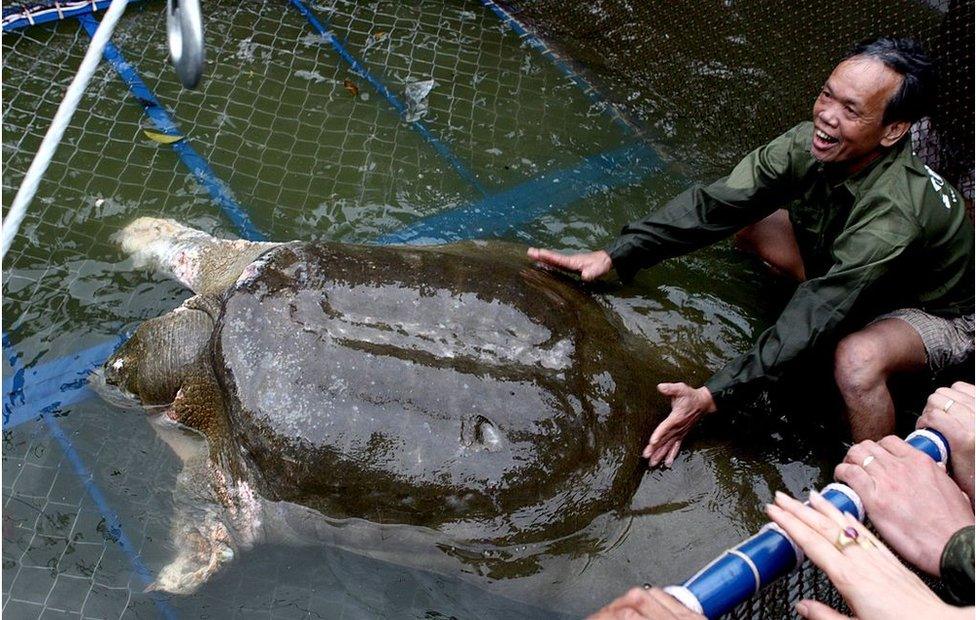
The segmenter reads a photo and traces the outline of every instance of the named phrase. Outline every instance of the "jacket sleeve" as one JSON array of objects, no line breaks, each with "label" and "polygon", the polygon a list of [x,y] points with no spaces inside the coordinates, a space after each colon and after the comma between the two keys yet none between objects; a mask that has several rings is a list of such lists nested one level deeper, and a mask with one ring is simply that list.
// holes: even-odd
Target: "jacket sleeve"
[{"label": "jacket sleeve", "polygon": [[959,605],[973,605],[974,601],[974,534],[976,530],[972,525],[961,529],[952,536],[943,551],[940,562],[940,574],[943,581],[953,602]]},{"label": "jacket sleeve", "polygon": [[834,331],[869,287],[888,271],[893,261],[902,254],[918,234],[918,226],[892,207],[888,198],[878,197],[861,201],[852,210],[847,226],[835,240],[831,249],[833,264],[826,274],[801,283],[774,325],[763,333],[751,350],[728,364],[705,383],[719,408],[742,396],[741,391],[745,385],[761,380],[771,382],[777,380],[786,364],[792,361],[804,351],[816,346],[823,338]]},{"label": "jacket sleeve", "polygon": [[619,237],[606,249],[620,278],[628,281],[640,269],[652,266],[664,259],[684,254],[722,239],[768,215],[794,198],[796,184],[792,180],[793,161],[798,152],[806,152],[802,137],[811,131],[806,123],[794,128],[746,156],[735,168],[730,175],[707,186],[696,185],[685,191],[645,218],[624,227]]}]

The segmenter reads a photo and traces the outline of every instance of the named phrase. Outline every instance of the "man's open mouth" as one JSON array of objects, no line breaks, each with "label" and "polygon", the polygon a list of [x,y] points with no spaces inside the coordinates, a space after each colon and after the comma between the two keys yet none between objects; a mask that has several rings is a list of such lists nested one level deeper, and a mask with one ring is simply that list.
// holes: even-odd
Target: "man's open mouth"
[{"label": "man's open mouth", "polygon": [[839,142],[839,139],[829,135],[822,130],[816,129],[815,134],[816,141],[820,144],[817,145],[822,148],[830,146]]}]

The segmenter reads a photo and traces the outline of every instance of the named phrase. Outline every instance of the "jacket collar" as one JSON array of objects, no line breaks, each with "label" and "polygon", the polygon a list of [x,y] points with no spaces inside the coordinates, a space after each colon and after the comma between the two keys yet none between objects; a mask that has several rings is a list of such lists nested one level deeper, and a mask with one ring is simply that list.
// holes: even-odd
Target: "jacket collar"
[{"label": "jacket collar", "polygon": [[884,172],[895,162],[906,157],[910,158],[912,154],[910,134],[906,134],[904,138],[895,145],[887,149],[883,154],[861,170],[849,176],[843,176],[836,171],[825,165],[820,166],[821,172],[832,190],[836,190],[843,187],[853,196],[859,195],[861,189],[873,185]]}]

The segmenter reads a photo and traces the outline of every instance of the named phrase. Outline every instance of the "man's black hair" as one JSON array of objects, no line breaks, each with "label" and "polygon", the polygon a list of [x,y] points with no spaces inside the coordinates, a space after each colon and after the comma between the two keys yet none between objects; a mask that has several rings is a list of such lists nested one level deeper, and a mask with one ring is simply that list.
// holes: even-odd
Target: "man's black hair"
[{"label": "man's black hair", "polygon": [[881,123],[886,124],[898,121],[915,122],[928,113],[933,97],[936,78],[935,66],[920,44],[913,39],[880,37],[859,42],[851,50],[844,60],[859,56],[874,58],[882,62],[889,68],[900,74],[903,78],[900,88],[888,100]]}]

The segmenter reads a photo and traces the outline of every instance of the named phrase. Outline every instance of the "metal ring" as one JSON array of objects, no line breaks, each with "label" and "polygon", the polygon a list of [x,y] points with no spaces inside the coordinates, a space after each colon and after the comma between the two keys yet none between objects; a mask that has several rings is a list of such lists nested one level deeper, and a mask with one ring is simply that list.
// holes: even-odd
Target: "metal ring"
[{"label": "metal ring", "polygon": [[950,398],[947,401],[943,406],[942,409],[945,413],[948,413],[950,408],[955,404],[954,400]]},{"label": "metal ring", "polygon": [[834,544],[837,549],[841,551],[848,546],[857,543],[859,536],[859,532],[853,527],[848,526],[839,532],[836,540]]},{"label": "metal ring", "polygon": [[204,45],[202,17],[199,0],[167,0],[167,30],[170,56],[178,77],[183,86],[187,88],[196,88],[203,71],[204,57]]},{"label": "metal ring", "polygon": [[862,461],[861,466],[862,468],[866,468],[869,464],[875,460],[875,456],[871,455],[869,455]]}]

